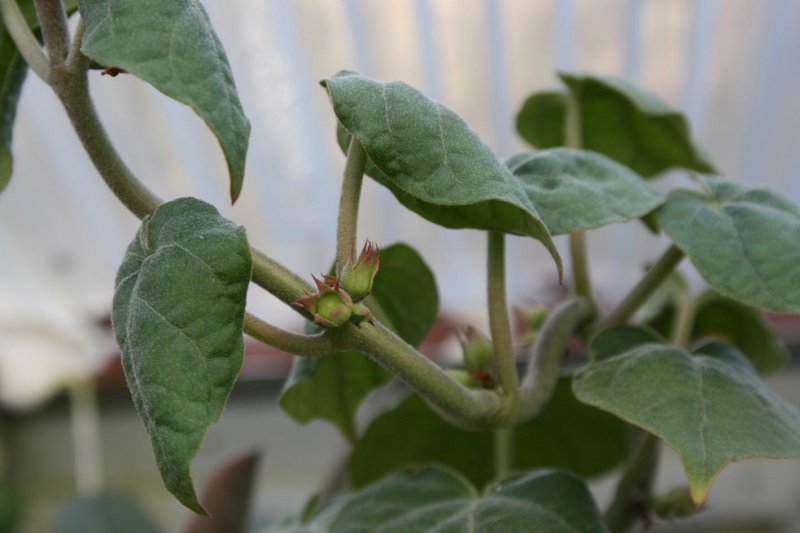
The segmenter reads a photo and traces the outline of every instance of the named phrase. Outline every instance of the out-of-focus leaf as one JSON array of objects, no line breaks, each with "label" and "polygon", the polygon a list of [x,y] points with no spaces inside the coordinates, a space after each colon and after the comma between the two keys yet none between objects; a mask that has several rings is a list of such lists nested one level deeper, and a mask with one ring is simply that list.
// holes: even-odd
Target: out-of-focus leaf
[{"label": "out-of-focus leaf", "polygon": [[99,495],[75,501],[71,503],[60,513],[55,522],[53,533],[156,533],[160,531],[149,517],[136,505],[128,499],[112,494],[104,493]]}]

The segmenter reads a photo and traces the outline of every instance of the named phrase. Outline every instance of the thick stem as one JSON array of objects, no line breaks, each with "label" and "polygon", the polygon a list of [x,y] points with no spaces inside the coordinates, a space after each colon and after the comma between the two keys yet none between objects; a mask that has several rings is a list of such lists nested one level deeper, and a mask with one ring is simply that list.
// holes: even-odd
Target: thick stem
[{"label": "thick stem", "polygon": [[337,232],[337,257],[336,261],[337,271],[339,276],[347,263],[355,260],[354,254],[356,243],[358,212],[364,172],[367,159],[366,153],[362,144],[354,135],[350,143],[344,173],[339,208]]},{"label": "thick stem", "polygon": [[514,453],[513,446],[513,427],[504,427],[493,431],[494,439],[495,479],[501,480],[507,477],[511,472],[513,468]]},{"label": "thick stem", "polygon": [[339,351],[336,347],[327,331],[317,335],[303,335],[289,332],[268,323],[246,312],[244,320],[244,332],[252,337],[278,349],[294,355],[309,357],[323,357]]},{"label": "thick stem", "polygon": [[519,381],[517,373],[516,362],[513,346],[506,297],[505,266],[505,237],[501,232],[489,231],[488,236],[487,258],[488,284],[488,307],[490,327],[499,384],[503,395],[507,398],[509,409],[514,410],[518,401]]},{"label": "thick stem", "polygon": [[564,302],[552,311],[538,334],[529,359],[525,376],[520,391],[520,403],[514,419],[516,423],[522,423],[536,416],[550,400],[555,389],[560,371],[561,360],[566,352],[569,340],[575,332],[594,316],[594,309],[590,303],[582,298],[576,298]]},{"label": "thick stem", "polygon": [[39,43],[28,25],[15,0],[0,0],[0,15],[5,26],[21,55],[31,69],[44,81],[48,83],[49,66],[47,58]]},{"label": "thick stem", "polygon": [[66,14],[62,0],[35,0],[36,11],[49,58],[50,65],[57,65],[62,63],[66,59],[69,48],[69,34]]},{"label": "thick stem", "polygon": [[640,444],[627,466],[619,482],[614,500],[605,515],[606,522],[612,533],[623,533],[627,531],[643,516],[642,509],[651,496],[653,485],[658,463],[660,448],[660,439],[646,431],[641,438]]},{"label": "thick stem", "polygon": [[[437,365],[422,355],[378,322],[376,326],[364,325],[352,335],[348,335],[349,339],[342,346],[363,352],[405,382],[455,424],[470,429],[485,429],[494,427],[503,411],[503,399],[493,391],[468,389],[446,373]],[[333,331],[354,330],[355,326],[346,326]]]},{"label": "thick stem", "polygon": [[586,235],[585,231],[581,230],[570,234],[570,250],[572,262],[572,269],[576,295],[585,298],[587,301],[592,302],[592,295],[591,284],[588,266],[588,260],[586,248]]},{"label": "thick stem", "polygon": [[625,323],[639,308],[677,266],[684,257],[684,253],[675,245],[671,245],[653,266],[642,278],[639,282],[628,294],[594,329],[593,333],[598,333],[604,329]]}]

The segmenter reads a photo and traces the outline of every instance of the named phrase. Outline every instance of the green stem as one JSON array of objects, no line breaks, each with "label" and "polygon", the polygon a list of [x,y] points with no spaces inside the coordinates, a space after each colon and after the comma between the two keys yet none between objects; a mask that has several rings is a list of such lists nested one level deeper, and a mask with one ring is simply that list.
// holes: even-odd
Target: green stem
[{"label": "green stem", "polygon": [[495,476],[497,480],[501,480],[509,476],[513,468],[513,458],[514,454],[513,445],[513,427],[505,427],[497,429],[493,432],[494,440]]},{"label": "green stem", "polygon": [[525,375],[520,391],[520,404],[514,418],[514,423],[522,423],[536,416],[550,400],[555,389],[560,371],[561,360],[566,352],[569,341],[576,331],[594,316],[594,307],[584,298],[575,298],[564,302],[551,312],[540,331],[532,348]]},{"label": "green stem", "polygon": [[575,284],[575,291],[576,295],[584,298],[591,303],[593,302],[586,247],[586,235],[585,231],[581,230],[570,234],[570,249],[572,264],[573,280]]},{"label": "green stem", "polygon": [[629,530],[642,516],[641,508],[651,497],[654,480],[657,468],[660,449],[660,440],[651,433],[645,432],[642,437],[638,448],[627,465],[618,485],[614,500],[605,515],[606,523],[612,533],[623,533]]},{"label": "green stem", "polygon": [[682,294],[679,302],[677,312],[676,321],[673,327],[672,336],[672,341],[676,346],[686,347],[690,343],[693,330],[696,313],[696,305],[690,294]]},{"label": "green stem", "polygon": [[356,243],[358,212],[364,172],[367,159],[366,153],[362,144],[354,135],[349,146],[344,173],[340,200],[337,231],[337,274],[340,275],[347,263],[356,260],[354,256]]},{"label": "green stem", "polygon": [[302,335],[289,332],[268,323],[247,312],[244,319],[244,332],[252,337],[273,347],[294,355],[308,357],[323,357],[339,351],[332,341],[330,334],[326,331],[318,335]]},{"label": "green stem", "polygon": [[671,245],[653,266],[646,273],[639,282],[628,294],[594,329],[594,334],[611,327],[625,323],[658,287],[677,266],[684,257],[684,253],[675,245]]},{"label": "green stem", "polygon": [[487,260],[488,282],[488,307],[490,327],[499,384],[504,395],[508,401],[508,407],[511,411],[517,407],[519,391],[519,383],[513,346],[506,297],[505,266],[505,239],[504,234],[491,230],[488,234]]},{"label": "green stem", "polygon": [[69,34],[66,14],[62,0],[35,0],[35,6],[44,41],[47,49],[50,65],[55,65],[60,64],[66,59],[69,48]]},{"label": "green stem", "polygon": [[0,15],[5,26],[21,55],[30,68],[43,80],[48,82],[49,66],[48,60],[39,43],[28,25],[15,0],[0,0]]},{"label": "green stem", "polygon": [[503,412],[503,399],[493,391],[474,389],[470,389],[462,385],[435,364],[379,323],[374,326],[362,326],[359,331],[353,326],[345,326],[333,331],[349,337],[342,347],[362,351],[410,386],[453,423],[466,429],[494,429]]}]

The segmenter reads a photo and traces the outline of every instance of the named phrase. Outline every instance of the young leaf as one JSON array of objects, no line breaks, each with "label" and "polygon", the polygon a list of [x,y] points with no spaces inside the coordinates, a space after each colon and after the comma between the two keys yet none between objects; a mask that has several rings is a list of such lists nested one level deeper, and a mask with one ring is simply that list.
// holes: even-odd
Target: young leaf
[{"label": "young leaf", "polygon": [[774,191],[758,188],[752,188],[730,181],[700,176],[705,191],[701,192],[686,190],[673,191],[658,212],[659,219],[665,232],[690,259],[703,277],[715,288],[726,295],[749,304],[780,312],[800,313],[800,208]]},{"label": "young leaf", "polygon": [[[670,107],[655,94],[616,76],[602,76],[563,72],[559,75],[580,106],[581,136],[581,148],[601,153],[632,169],[642,176],[652,177],[674,167],[684,168],[706,173],[715,172],[704,150],[692,141],[688,124],[683,115]],[[558,98],[549,92],[534,94],[526,101],[517,118],[517,128],[521,136],[538,149],[564,145],[565,98]]]},{"label": "young leaf", "polygon": [[165,2],[160,0],[80,0],[80,11],[87,25],[80,51],[103,66],[120,68],[146,81],[168,96],[189,106],[203,118],[218,140],[226,158],[229,171],[231,200],[235,202],[241,191],[251,125],[243,112],[227,57],[202,5],[196,0],[174,0]]},{"label": "young leaf", "polygon": [[557,148],[536,152],[528,152],[515,155],[506,163],[518,180],[553,236],[561,235],[580,230],[597,228],[610,223],[633,220],[651,211],[663,203],[665,195],[643,181],[641,177],[629,169],[600,154],[563,148]]},{"label": "young leaf", "polygon": [[[297,421],[304,423],[316,419],[324,419],[333,422],[348,440],[356,442],[355,414],[362,400],[372,390],[384,384],[391,378],[391,374],[360,352],[345,352],[318,359],[296,357],[279,402],[284,411]],[[438,313],[438,294],[433,273],[415,250],[405,244],[396,244],[380,250],[380,266],[373,285],[373,294],[364,301],[374,314],[392,328],[407,342],[415,346],[419,344],[432,326]]]},{"label": "young leaf", "polygon": [[532,531],[545,531],[549,533],[599,533],[608,531],[592,497],[585,485],[577,478],[569,474],[556,471],[539,471],[509,478],[492,487],[482,496],[464,479],[450,471],[437,468],[430,468],[420,471],[407,471],[396,474],[355,494],[339,512],[330,529],[330,533],[370,533],[378,530],[384,533],[427,533],[433,531],[494,531],[508,533],[528,533]]},{"label": "young leaf", "polygon": [[244,229],[223,218],[213,206],[192,198],[183,198],[159,206],[151,218],[146,218],[126,254],[117,276],[112,315],[114,330],[121,351],[126,378],[137,410],[148,431],[159,469],[166,486],[185,506],[201,514],[205,512],[197,500],[189,471],[189,465],[210,426],[218,420],[241,365],[244,347],[242,333],[246,294],[251,275],[252,261]]},{"label": "young leaf", "polygon": [[788,350],[778,334],[759,310],[719,294],[715,291],[709,290],[699,296],[696,305],[695,321],[692,334],[693,339],[708,336],[721,337],[737,347],[750,361],[761,375],[765,375],[774,372],[787,362],[789,358]]},{"label": "young leaf", "polygon": [[429,99],[412,87],[400,82],[379,82],[348,71],[343,71],[321,82],[329,94],[336,115],[344,129],[361,141],[370,160],[366,173],[391,190],[403,205],[432,222],[450,228],[474,228],[531,236],[541,241],[549,250],[561,273],[561,260],[546,227],[518,182],[507,168],[499,162],[491,150],[463,120],[451,110]]},{"label": "young leaf", "polygon": [[573,389],[579,400],[607,411],[660,437],[678,453],[686,470],[693,499],[698,505],[703,502],[714,479],[724,466],[731,462],[754,457],[782,458],[800,456],[800,412],[768,389],[748,361],[733,347],[721,342],[714,342],[700,348],[692,355],[678,347],[654,343],[645,344],[586,366],[575,375]]},{"label": "young leaf", "polygon": [[[348,467],[353,485],[357,488],[368,484],[402,467],[440,464],[453,468],[478,487],[483,487],[495,477],[494,464],[490,459],[493,453],[493,437],[491,433],[467,431],[454,427],[443,420],[417,394],[412,394],[395,408],[383,414],[372,422],[351,455]],[[528,422],[513,429],[514,469],[556,468],[570,471],[582,477],[590,477],[600,475],[614,468],[626,457],[627,439],[627,425],[615,417],[577,401],[571,390],[571,377],[563,376],[559,380],[553,397],[540,415]],[[403,432],[397,428],[409,428]]]},{"label": "young leaf", "polygon": [[53,529],[53,533],[106,533],[110,532],[121,533],[158,533],[160,530],[154,523],[139,507],[129,500],[120,496],[107,493],[102,493],[95,496],[85,498],[71,502],[57,517]]}]

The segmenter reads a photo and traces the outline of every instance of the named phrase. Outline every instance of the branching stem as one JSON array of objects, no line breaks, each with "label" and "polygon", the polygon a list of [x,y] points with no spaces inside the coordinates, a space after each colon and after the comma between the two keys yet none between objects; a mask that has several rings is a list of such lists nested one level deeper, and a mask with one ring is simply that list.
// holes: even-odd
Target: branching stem
[{"label": "branching stem", "polygon": [[50,65],[57,65],[62,63],[66,59],[69,47],[69,34],[66,14],[62,0],[35,0],[35,6],[44,41],[46,46]]}]

